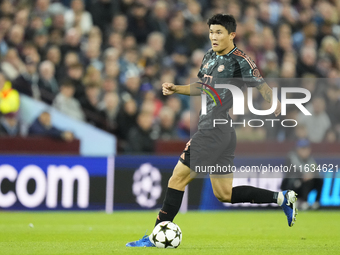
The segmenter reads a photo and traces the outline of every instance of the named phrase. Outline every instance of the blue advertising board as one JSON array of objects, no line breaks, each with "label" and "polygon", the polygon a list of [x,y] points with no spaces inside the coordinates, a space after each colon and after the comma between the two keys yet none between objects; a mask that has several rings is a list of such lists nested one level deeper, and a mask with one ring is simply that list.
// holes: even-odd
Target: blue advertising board
[{"label": "blue advertising board", "polygon": [[[161,208],[168,181],[177,162],[179,157],[159,156],[118,156],[114,158],[98,157],[58,156],[1,156],[0,157],[0,210],[105,210],[109,212],[116,210],[147,210]],[[247,203],[234,205],[221,203],[214,196],[209,178],[198,178],[190,183],[183,200],[182,207],[190,209],[211,210],[241,207],[268,206],[266,205],[256,205]],[[323,183],[320,201],[320,205],[326,207],[340,207],[340,173],[328,172],[322,175]],[[248,185],[273,190],[280,190],[282,178],[234,178],[233,186]],[[235,161],[235,166],[239,168],[242,165],[254,166],[270,162],[273,166],[285,163],[283,158],[272,158],[238,157]],[[339,164],[340,160],[336,159],[316,158],[317,162]],[[316,193],[314,189],[308,196],[308,202],[313,203],[316,197]]]},{"label": "blue advertising board", "polygon": [[[74,210],[85,209],[105,209],[106,196],[107,190],[108,158],[102,157],[57,156],[0,156],[0,208],[5,209],[31,209],[35,210],[52,209],[70,209]],[[113,167],[109,170],[113,172]]]}]

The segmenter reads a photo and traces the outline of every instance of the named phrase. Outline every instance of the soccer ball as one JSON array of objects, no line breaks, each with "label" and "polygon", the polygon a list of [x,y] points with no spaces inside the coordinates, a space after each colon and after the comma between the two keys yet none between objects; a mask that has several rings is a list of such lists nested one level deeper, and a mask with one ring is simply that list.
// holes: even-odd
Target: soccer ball
[{"label": "soccer ball", "polygon": [[182,238],[182,234],[181,230],[178,225],[170,221],[163,221],[158,224],[154,229],[151,235],[150,236],[150,241],[158,248],[176,248],[180,245]]}]

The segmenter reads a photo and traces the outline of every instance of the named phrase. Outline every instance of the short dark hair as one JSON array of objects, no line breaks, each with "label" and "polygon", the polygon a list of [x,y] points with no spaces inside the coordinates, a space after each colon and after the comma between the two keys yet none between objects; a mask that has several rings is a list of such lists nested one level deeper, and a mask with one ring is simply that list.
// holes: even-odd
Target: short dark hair
[{"label": "short dark hair", "polygon": [[216,14],[207,21],[208,26],[210,27],[210,25],[221,25],[226,28],[226,30],[229,32],[227,33],[236,32],[236,22],[235,18],[231,15],[223,14]]},{"label": "short dark hair", "polygon": [[69,79],[65,79],[65,81],[64,79],[60,86],[63,87],[70,87],[75,88],[75,84]]},{"label": "short dark hair", "polygon": [[83,65],[80,63],[75,63],[71,64],[68,68],[69,69],[83,69]]}]

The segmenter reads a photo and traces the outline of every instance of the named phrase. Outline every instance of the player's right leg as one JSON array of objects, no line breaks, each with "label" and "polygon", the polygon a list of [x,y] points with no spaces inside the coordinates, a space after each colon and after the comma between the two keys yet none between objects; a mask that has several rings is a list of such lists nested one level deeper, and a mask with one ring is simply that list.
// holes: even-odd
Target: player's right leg
[{"label": "player's right leg", "polygon": [[159,212],[155,225],[163,221],[173,221],[179,210],[181,205],[184,192],[186,185],[194,179],[191,169],[179,160],[175,167],[172,175],[169,180],[163,205],[162,209]]},{"label": "player's right leg", "polygon": [[[185,161],[179,161],[175,167],[172,175],[168,182],[168,186],[162,208],[159,212],[155,225],[163,221],[172,221],[177,214],[180,208],[185,188],[188,183],[193,180],[193,176],[191,171],[189,167],[185,165]],[[126,246],[129,247],[154,247],[154,246],[149,239],[148,235],[144,235],[143,238],[137,241],[127,243]]]}]

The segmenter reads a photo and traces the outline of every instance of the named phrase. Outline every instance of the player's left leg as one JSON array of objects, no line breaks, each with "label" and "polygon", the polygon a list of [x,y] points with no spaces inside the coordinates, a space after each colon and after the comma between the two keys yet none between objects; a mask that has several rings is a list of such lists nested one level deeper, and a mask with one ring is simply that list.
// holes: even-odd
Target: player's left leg
[{"label": "player's left leg", "polygon": [[[288,224],[289,226],[293,226],[297,214],[296,203],[296,193],[293,191],[274,192],[269,190],[248,186],[241,186],[233,187],[232,184],[233,177],[232,173],[228,173],[220,175],[211,174],[210,177],[214,194],[220,202],[241,203],[245,203],[245,202],[261,204],[264,203],[276,203],[281,206],[287,216]],[[233,166],[234,153],[236,146],[236,136],[235,132],[231,132],[229,136],[225,134],[224,139],[228,145],[227,147],[220,156],[217,163],[221,166]]]},{"label": "player's left leg", "polygon": [[281,206],[285,213],[287,217],[288,223],[289,226],[293,226],[296,219],[297,211],[296,206],[296,193],[292,191],[275,192],[268,190],[254,187],[250,186],[242,186],[232,187],[232,176],[227,175],[223,177],[214,175],[210,175],[213,191],[218,200],[222,202],[239,203],[245,203],[245,202],[261,204],[264,203],[276,203]]},{"label": "player's left leg", "polygon": [[222,202],[237,203],[245,203],[245,202],[261,204],[262,203],[278,203],[282,204],[284,198],[283,197],[282,192],[275,192],[271,191],[250,186],[242,186],[232,187],[233,175],[229,174],[224,176],[218,175],[210,175],[212,185],[214,194],[218,200]]}]

